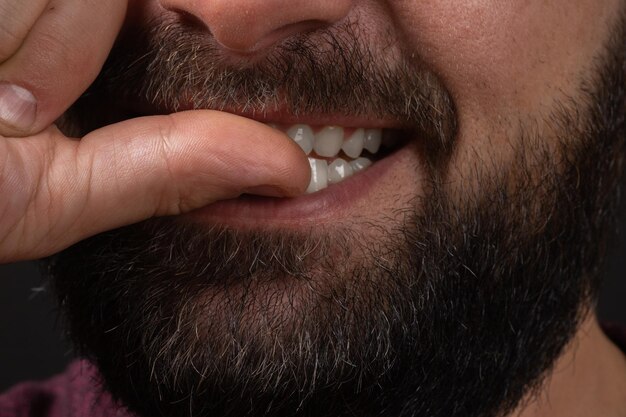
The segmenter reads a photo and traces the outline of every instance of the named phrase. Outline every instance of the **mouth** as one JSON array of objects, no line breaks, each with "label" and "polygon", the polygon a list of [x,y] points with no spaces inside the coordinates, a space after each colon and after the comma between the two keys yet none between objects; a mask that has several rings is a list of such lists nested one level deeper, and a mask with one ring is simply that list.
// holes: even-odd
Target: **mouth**
[{"label": "mouth", "polygon": [[[282,132],[299,146],[307,156],[311,171],[311,181],[304,195],[290,198],[279,198],[245,194],[233,199],[219,201],[181,216],[182,220],[212,225],[217,224],[228,225],[244,229],[264,229],[269,227],[308,228],[329,224],[335,225],[342,220],[351,220],[360,215],[366,216],[382,205],[391,191],[398,188],[401,182],[413,182],[406,174],[406,166],[414,167],[420,141],[412,140],[420,136],[414,129],[396,121],[373,117],[368,118],[321,115],[294,116],[286,112],[249,113],[225,109],[225,111],[258,121]],[[168,113],[163,111],[142,112],[142,115]],[[176,110],[193,110],[189,107]]]},{"label": "mouth", "polygon": [[356,213],[363,212],[356,207],[374,207],[378,203],[369,200],[376,196],[376,188],[389,186],[398,175],[391,172],[407,158],[414,158],[414,151],[409,140],[412,135],[409,130],[381,127],[382,122],[368,122],[369,127],[347,127],[336,125],[293,123],[274,123],[265,121],[264,123],[284,133],[301,148],[308,158],[311,170],[311,180],[305,194],[299,197],[287,198],[265,197],[245,194],[235,199],[220,201],[186,215],[189,219],[214,224],[226,224],[241,228],[256,228],[270,226],[297,227],[312,227],[348,218],[354,219]]},{"label": "mouth", "polygon": [[270,123],[270,126],[283,132],[303,150],[308,158],[311,170],[311,181],[305,193],[309,194],[316,193],[333,185],[338,184],[359,173],[368,169],[375,163],[387,156],[394,150],[398,148],[402,140],[402,132],[394,129],[372,128],[347,128],[339,126],[313,126],[305,124],[282,125]]}]

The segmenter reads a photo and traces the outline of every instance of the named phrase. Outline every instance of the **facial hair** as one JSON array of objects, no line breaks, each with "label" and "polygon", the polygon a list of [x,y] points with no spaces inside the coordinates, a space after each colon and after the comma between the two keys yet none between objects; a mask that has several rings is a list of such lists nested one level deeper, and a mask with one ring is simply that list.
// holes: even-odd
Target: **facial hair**
[{"label": "facial hair", "polygon": [[[445,185],[444,157],[454,146],[455,111],[447,93],[424,69],[408,62],[401,70],[376,66],[374,51],[364,51],[347,28],[332,33],[336,46],[303,36],[271,56],[284,65],[292,64],[289,75],[272,84],[270,59],[247,71],[236,71],[213,57],[181,22],[180,30],[159,28],[147,35],[140,45],[116,52],[99,80],[74,111],[80,115],[89,110],[90,100],[117,90],[142,99],[153,108],[190,102],[181,92],[198,92],[193,107],[231,108],[245,104],[261,113],[279,96],[299,112],[317,108],[326,97],[325,112],[357,113],[348,91],[323,97],[317,91],[331,91],[337,79],[349,80],[354,91],[377,85],[362,111],[388,112],[429,138],[422,152],[431,185],[425,197],[401,201],[385,221],[371,224],[384,236],[376,242],[364,240],[351,226],[295,232],[241,231],[224,226],[202,227],[170,218],[153,220],[105,233],[82,242],[52,258],[48,266],[77,351],[93,360],[101,371],[103,387],[124,405],[140,416],[343,416],[488,417],[505,415],[536,389],[571,338],[596,297],[602,261],[615,216],[624,145],[624,34],[622,25],[575,97],[562,97],[553,112],[531,124],[548,127],[549,139],[523,126],[511,143],[521,143],[515,163],[493,175],[481,169],[494,161],[477,160],[475,172],[481,188],[460,198]],[[192,69],[197,56],[207,56],[214,67],[205,78]],[[403,97],[412,107],[392,105],[390,97]],[[358,65],[346,51],[360,51]],[[557,143],[557,150],[542,144]],[[446,112],[429,112],[433,106]],[[220,73],[220,87],[213,84]]]}]

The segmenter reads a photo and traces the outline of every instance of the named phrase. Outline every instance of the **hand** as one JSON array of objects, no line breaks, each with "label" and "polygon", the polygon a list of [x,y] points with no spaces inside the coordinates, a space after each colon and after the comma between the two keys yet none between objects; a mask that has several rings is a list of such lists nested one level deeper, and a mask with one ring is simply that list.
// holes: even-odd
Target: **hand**
[{"label": "hand", "polygon": [[0,0],[0,263],[47,256],[91,235],[156,216],[181,214],[222,199],[233,198],[245,192],[278,196],[290,196],[302,193],[308,184],[309,170],[304,153],[281,133],[258,122],[217,111],[197,111],[135,119],[102,128],[78,140],[66,137],[52,124],[80,95],[97,76],[123,23],[126,11],[126,0]]}]

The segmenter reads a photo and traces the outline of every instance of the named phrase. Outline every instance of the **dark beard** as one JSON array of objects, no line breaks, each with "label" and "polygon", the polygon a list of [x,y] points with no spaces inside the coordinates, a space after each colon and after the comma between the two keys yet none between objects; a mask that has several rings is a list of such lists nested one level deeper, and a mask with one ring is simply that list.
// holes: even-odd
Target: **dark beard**
[{"label": "dark beard", "polygon": [[[453,196],[434,167],[431,171],[432,188],[422,201],[407,201],[383,223],[371,225],[385,233],[380,242],[365,242],[349,228],[293,233],[243,232],[220,227],[207,230],[172,219],[153,220],[93,237],[54,257],[49,267],[77,349],[99,365],[105,388],[132,410],[143,416],[348,416],[485,417],[505,415],[536,387],[566,346],[596,296],[607,234],[613,228],[624,141],[624,35],[620,30],[599,70],[580,89],[580,96],[559,103],[556,111],[537,125],[549,127],[555,136],[547,139],[524,131],[510,142],[525,144],[514,164],[490,176],[480,175],[480,195]],[[478,176],[491,161],[476,161]],[[556,151],[541,144],[558,142]],[[354,265],[353,257],[366,260]]]}]

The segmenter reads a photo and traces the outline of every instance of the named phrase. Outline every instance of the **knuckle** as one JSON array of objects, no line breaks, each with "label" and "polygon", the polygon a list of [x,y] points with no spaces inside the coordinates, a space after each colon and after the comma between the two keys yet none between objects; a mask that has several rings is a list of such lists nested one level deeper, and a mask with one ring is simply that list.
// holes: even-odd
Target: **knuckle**
[{"label": "knuckle", "polygon": [[172,140],[173,131],[175,128],[175,123],[172,116],[164,116],[165,123],[159,124],[156,137],[157,139],[157,147],[164,171],[166,172],[171,179],[175,178],[175,170],[176,164],[175,164]]},{"label": "knuckle", "polygon": [[186,211],[188,205],[185,196],[180,185],[181,169],[182,168],[176,157],[175,147],[173,143],[173,136],[176,129],[176,120],[172,115],[164,116],[163,123],[159,125],[157,135],[159,156],[162,166],[162,175],[165,180],[162,182],[161,197],[158,211],[162,213],[171,214],[178,214]]},{"label": "knuckle", "polygon": [[25,161],[11,149],[7,142],[1,140],[0,145],[0,247],[14,246],[16,242],[24,241],[29,236],[25,233],[26,227],[26,219],[29,215],[33,191],[32,186],[28,180],[28,171],[25,166]]},{"label": "knuckle", "polygon": [[71,44],[68,39],[65,38],[60,31],[46,31],[38,34],[38,35],[34,41],[33,49],[39,51],[43,54],[46,54],[48,58],[54,57],[57,62],[68,62],[72,57],[71,50]]},{"label": "knuckle", "polygon": [[23,41],[23,39],[4,24],[0,21],[0,39],[2,40],[0,43],[0,62],[3,62],[9,59],[19,48]]},{"label": "knuckle", "polygon": [[[17,51],[23,42],[28,29],[27,24],[14,18],[10,19],[5,18],[0,20],[0,62],[6,61],[8,59]],[[15,15],[15,12],[10,5],[0,3],[0,16],[11,16]]]}]

